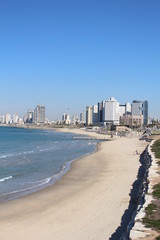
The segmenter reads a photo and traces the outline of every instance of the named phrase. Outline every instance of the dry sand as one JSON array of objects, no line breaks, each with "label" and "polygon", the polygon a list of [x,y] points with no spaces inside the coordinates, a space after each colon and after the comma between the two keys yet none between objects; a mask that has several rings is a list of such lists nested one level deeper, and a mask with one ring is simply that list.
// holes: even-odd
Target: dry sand
[{"label": "dry sand", "polygon": [[140,142],[137,137],[132,137],[128,138],[116,138],[116,140],[101,143],[100,150],[82,159],[73,162],[71,169],[63,178],[54,185],[45,189],[22,198],[4,203],[0,204],[0,239],[7,240],[108,240],[120,224],[122,215],[127,208],[130,200],[129,194],[137,175],[140,164],[139,161],[139,155],[134,154],[137,149],[141,154],[146,146],[146,142]]}]

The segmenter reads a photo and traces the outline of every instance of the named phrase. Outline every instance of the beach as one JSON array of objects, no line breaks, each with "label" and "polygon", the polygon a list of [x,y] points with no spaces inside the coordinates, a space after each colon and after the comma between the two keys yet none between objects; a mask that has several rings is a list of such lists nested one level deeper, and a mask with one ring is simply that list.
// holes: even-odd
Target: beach
[{"label": "beach", "polygon": [[[129,137],[114,137],[112,141],[101,142],[98,147],[98,151],[83,158],[73,162],[71,166],[71,170],[66,174],[54,185],[21,198],[0,204],[0,239],[9,240],[34,240],[54,240],[100,240],[109,239],[120,225],[122,217],[129,204],[130,197],[129,195],[133,184],[137,177],[138,170],[140,166],[139,157],[141,156],[136,153],[136,149],[141,154],[147,146],[146,142],[138,140],[138,136],[134,135]],[[78,134],[85,134],[91,136],[101,136],[95,133],[86,133],[81,130],[63,130],[61,131],[71,131]]]}]

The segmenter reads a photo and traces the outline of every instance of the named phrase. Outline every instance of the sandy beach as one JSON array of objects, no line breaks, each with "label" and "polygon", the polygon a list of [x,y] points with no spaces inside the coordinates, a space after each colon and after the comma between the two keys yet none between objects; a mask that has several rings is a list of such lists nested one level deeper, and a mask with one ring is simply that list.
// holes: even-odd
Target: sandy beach
[{"label": "sandy beach", "polygon": [[[136,150],[141,154],[147,146],[146,142],[139,141],[136,135],[131,137],[117,137],[112,141],[102,142],[97,152],[77,161],[73,162],[70,171],[65,175],[56,184],[45,189],[24,197],[4,203],[0,203],[0,239],[7,240],[78,240],[104,240],[109,239],[121,223],[121,218],[128,206],[130,198],[129,194],[133,183],[136,179],[138,171],[140,165],[139,160],[139,155],[135,154]],[[82,130],[74,130],[74,132],[83,134]],[[96,136],[96,133],[86,133],[87,135]]]}]

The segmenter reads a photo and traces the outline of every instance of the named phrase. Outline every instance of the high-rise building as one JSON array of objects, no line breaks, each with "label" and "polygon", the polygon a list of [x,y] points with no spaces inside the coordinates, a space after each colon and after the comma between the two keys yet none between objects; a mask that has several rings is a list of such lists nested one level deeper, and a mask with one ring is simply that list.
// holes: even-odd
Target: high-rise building
[{"label": "high-rise building", "polygon": [[3,115],[1,116],[0,117],[0,123],[4,124],[5,122],[5,116]]},{"label": "high-rise building", "polygon": [[126,104],[125,114],[131,114],[132,109],[131,111],[131,105],[128,101]]},{"label": "high-rise building", "polygon": [[80,122],[83,123],[85,122],[85,118],[84,113],[80,113]]},{"label": "high-rise building", "polygon": [[64,124],[70,124],[70,118],[69,114],[63,114],[62,116],[62,120]]},{"label": "high-rise building", "polygon": [[62,121],[65,121],[65,115],[67,114],[63,114],[62,117]]},{"label": "high-rise building", "polygon": [[111,99],[105,101],[104,105],[103,114],[103,119],[104,123],[112,125],[117,125],[119,124],[120,114],[119,102],[113,97],[109,98]]},{"label": "high-rise building", "polygon": [[16,124],[18,123],[19,117],[17,113],[16,113],[14,114],[13,115],[13,123]]},{"label": "high-rise building", "polygon": [[104,105],[105,101],[101,101],[103,102],[98,102],[98,121],[99,123],[103,122],[103,113]]},{"label": "high-rise building", "polygon": [[148,123],[148,101],[144,100],[146,101],[142,101],[134,100],[132,103],[132,116],[141,116],[142,114],[143,118],[143,125],[147,125]]},{"label": "high-rise building", "polygon": [[11,121],[11,116],[8,112],[5,117],[5,122],[6,124],[10,124],[12,120]]},{"label": "high-rise building", "polygon": [[148,101],[144,100],[146,101],[143,101],[143,124],[146,125],[148,124]]},{"label": "high-rise building", "polygon": [[139,116],[143,115],[142,108],[143,110],[143,102],[142,101],[134,100],[133,99],[132,106],[132,115],[135,116]]},{"label": "high-rise building", "polygon": [[34,110],[34,115],[33,120],[34,118],[34,123],[36,124],[40,123],[39,124],[45,123],[46,114],[45,107],[46,106],[37,105],[37,106]]},{"label": "high-rise building", "polygon": [[34,116],[34,112],[30,110],[29,109],[26,115],[25,115],[23,119],[24,123],[29,123],[29,124],[33,123],[34,118],[33,120]]},{"label": "high-rise building", "polygon": [[126,105],[119,105],[119,112],[120,116],[123,116],[126,112]]},{"label": "high-rise building", "polygon": [[92,125],[93,123],[93,118],[92,120],[93,115],[92,106],[87,106],[86,109],[86,124],[88,125]]},{"label": "high-rise building", "polygon": [[97,124],[98,122],[98,105],[93,105],[92,108],[92,119],[93,125]]},{"label": "high-rise building", "polygon": [[72,117],[72,122],[71,122],[74,126],[76,123],[76,116],[74,114]]}]

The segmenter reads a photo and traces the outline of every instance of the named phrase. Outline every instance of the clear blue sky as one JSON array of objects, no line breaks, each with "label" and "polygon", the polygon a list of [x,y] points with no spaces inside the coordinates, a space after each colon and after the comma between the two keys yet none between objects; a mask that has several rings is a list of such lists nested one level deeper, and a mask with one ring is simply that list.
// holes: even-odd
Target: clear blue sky
[{"label": "clear blue sky", "polygon": [[36,104],[42,104],[46,105],[47,111],[47,116],[51,119],[55,119],[61,116],[69,107],[71,113],[78,113],[84,110],[86,105],[94,104],[103,99],[107,99],[112,95],[122,104],[133,99],[149,101],[149,115],[160,117],[160,0],[58,0],[0,0],[0,6],[0,114],[8,112],[18,112],[22,117],[27,110],[34,108]]}]

